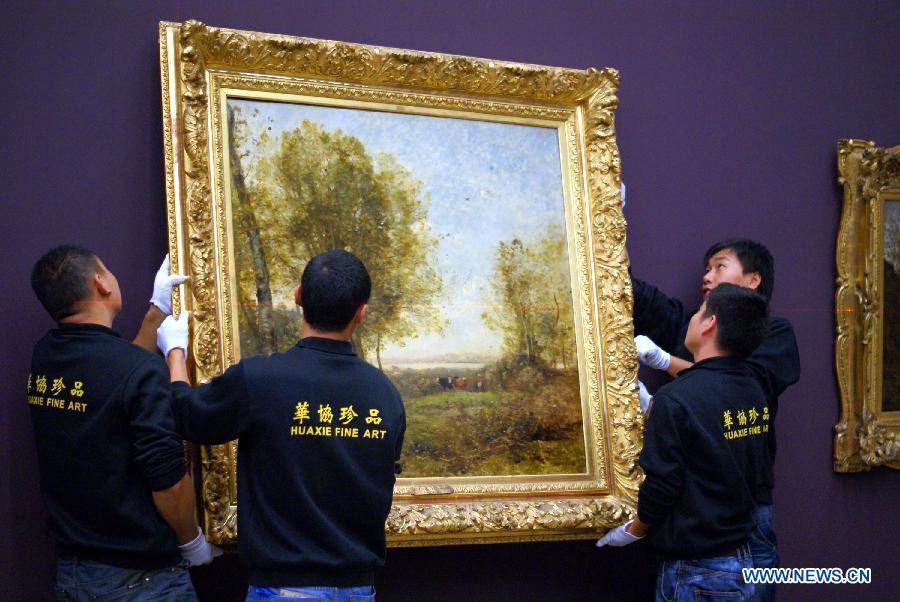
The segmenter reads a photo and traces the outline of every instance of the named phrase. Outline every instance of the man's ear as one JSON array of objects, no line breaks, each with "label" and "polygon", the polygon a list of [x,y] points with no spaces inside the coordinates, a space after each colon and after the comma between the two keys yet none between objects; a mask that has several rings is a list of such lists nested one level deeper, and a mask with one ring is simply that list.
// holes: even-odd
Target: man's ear
[{"label": "man's ear", "polygon": [[707,336],[714,333],[717,326],[717,322],[715,314],[711,314],[711,315],[703,319],[700,325],[700,332],[701,336]]},{"label": "man's ear", "polygon": [[353,322],[358,325],[364,321],[367,314],[368,304],[364,302],[358,309],[353,318]]},{"label": "man's ear", "polygon": [[295,287],[294,292],[294,298],[295,302],[298,307],[302,307],[301,298],[301,285],[299,284]]},{"label": "man's ear", "polygon": [[104,278],[102,274],[98,272],[95,272],[92,277],[91,281],[94,289],[98,292],[101,297],[109,297],[112,293],[112,288],[106,283]]},{"label": "man's ear", "polygon": [[745,286],[755,291],[758,291],[758,288],[761,283],[761,275],[757,272],[750,272],[752,273],[745,274],[744,277]]}]

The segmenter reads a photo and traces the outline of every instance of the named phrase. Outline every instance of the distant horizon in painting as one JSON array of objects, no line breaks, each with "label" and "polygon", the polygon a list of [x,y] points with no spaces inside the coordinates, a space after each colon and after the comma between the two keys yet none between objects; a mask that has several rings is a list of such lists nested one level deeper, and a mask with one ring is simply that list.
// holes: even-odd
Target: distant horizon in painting
[{"label": "distant horizon in painting", "polygon": [[353,337],[354,349],[367,361],[386,371],[401,392],[407,407],[408,423],[402,477],[459,477],[505,475],[581,474],[587,471],[558,133],[554,128],[473,120],[245,99],[227,99],[232,226],[241,356],[265,354],[290,348],[299,336],[300,311],[294,306],[292,292],[308,259],[337,246],[359,255],[372,275],[373,291],[368,318]]}]

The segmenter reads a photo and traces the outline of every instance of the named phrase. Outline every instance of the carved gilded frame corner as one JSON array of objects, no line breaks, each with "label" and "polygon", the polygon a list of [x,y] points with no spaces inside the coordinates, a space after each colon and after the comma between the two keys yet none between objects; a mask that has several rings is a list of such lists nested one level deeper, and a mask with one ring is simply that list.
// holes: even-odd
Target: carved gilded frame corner
[{"label": "carved gilded frame corner", "polygon": [[[595,537],[634,514],[641,473],[637,462],[642,442],[642,421],[635,390],[637,372],[632,325],[632,296],[625,249],[625,223],[620,206],[620,163],[613,126],[619,75],[612,69],[581,71],[209,27],[193,20],[183,23],[160,23],[160,54],[169,238],[173,268],[191,274],[190,294],[175,299],[175,306],[192,310],[194,377],[202,383],[234,363],[232,303],[223,162],[223,98],[229,93],[296,94],[333,103],[364,102],[407,107],[409,111],[453,113],[552,124],[559,132],[569,221],[575,234],[569,241],[575,269],[574,302],[580,309],[581,348],[588,401],[585,414],[588,472],[579,479],[544,477],[527,482],[511,479],[486,484],[478,480],[448,484],[441,479],[399,479],[386,529],[390,546],[406,546],[567,539]],[[236,443],[201,449],[201,508],[206,531],[214,542],[231,543],[236,539]]]},{"label": "carved gilded frame corner", "polygon": [[884,311],[887,303],[898,303],[897,299],[885,299],[884,278],[884,207],[886,202],[900,201],[900,146],[879,149],[873,142],[845,138],[838,143],[838,181],[843,187],[843,209],[837,241],[837,282],[836,305],[837,336],[835,358],[841,398],[841,418],[835,427],[834,468],[835,472],[857,472],[881,465],[900,469],[900,411],[883,411],[884,363]]}]

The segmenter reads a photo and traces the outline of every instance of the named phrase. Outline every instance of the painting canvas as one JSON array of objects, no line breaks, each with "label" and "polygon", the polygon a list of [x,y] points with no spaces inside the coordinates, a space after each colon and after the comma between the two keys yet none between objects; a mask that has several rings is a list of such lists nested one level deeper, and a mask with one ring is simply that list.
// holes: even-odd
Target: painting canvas
[{"label": "painting canvas", "polygon": [[[169,242],[172,268],[192,277],[173,297],[174,311],[191,310],[191,370],[194,381],[207,381],[244,357],[281,351],[297,342],[302,314],[291,295],[309,258],[338,246],[359,255],[374,278],[368,317],[352,338],[355,352],[390,376],[402,393],[407,409],[407,433],[386,532],[391,547],[596,537],[634,514],[641,473],[638,465],[643,423],[637,399],[631,304],[614,119],[619,75],[614,69],[577,70],[218,28],[189,21],[160,24],[160,57]],[[197,470],[203,528],[213,542],[233,544],[237,533],[236,459],[239,441],[199,448]]]},{"label": "painting canvas", "polygon": [[227,100],[231,161],[231,207],[241,355],[265,354],[290,348],[299,336],[300,310],[294,305],[293,290],[308,259],[331,248],[347,248],[362,259],[373,276],[373,292],[366,321],[354,335],[355,351],[389,375],[404,397],[408,418],[402,477],[585,473],[586,464],[559,144],[557,129],[496,122],[231,98]]},{"label": "painting canvas", "polygon": [[900,412],[900,198],[896,199],[884,199],[883,212],[883,289],[884,293],[883,348],[883,361],[882,412]]}]

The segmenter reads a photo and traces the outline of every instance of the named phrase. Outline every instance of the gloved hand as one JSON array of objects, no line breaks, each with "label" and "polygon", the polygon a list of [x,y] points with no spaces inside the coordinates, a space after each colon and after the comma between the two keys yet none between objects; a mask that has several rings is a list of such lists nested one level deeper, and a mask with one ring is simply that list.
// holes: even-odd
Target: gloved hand
[{"label": "gloved hand", "polygon": [[639,402],[642,413],[646,415],[651,404],[652,398],[645,386],[641,381],[638,381],[639,391]]},{"label": "gloved hand", "polygon": [[211,563],[213,559],[223,554],[223,550],[217,546],[208,543],[201,529],[198,526],[198,534],[196,538],[188,543],[178,546],[180,552],[183,559],[187,560],[191,566],[197,566]]},{"label": "gloved hand", "polygon": [[172,305],[171,296],[173,286],[182,284],[188,277],[184,275],[176,274],[170,274],[169,261],[169,256],[167,253],[154,279],[153,293],[150,302],[157,307],[166,315],[171,315],[172,311]]},{"label": "gloved hand", "polygon": [[620,182],[621,205],[622,209],[624,209],[626,205],[626,187],[624,183],[625,182]]},{"label": "gloved hand", "polygon": [[632,521],[628,522],[610,531],[596,542],[596,547],[603,547],[607,545],[614,547],[622,547],[643,539],[645,537],[637,537],[625,531]]},{"label": "gloved hand", "polygon": [[157,331],[157,346],[163,354],[164,358],[167,358],[170,351],[177,348],[183,349],[185,354],[185,359],[187,359],[188,353],[188,341],[189,319],[188,312],[182,312],[177,319],[172,316],[167,316],[160,326]]},{"label": "gloved hand", "polygon": [[637,350],[638,360],[641,365],[660,370],[666,370],[670,364],[670,354],[659,347],[649,338],[643,335],[639,335],[634,339]]}]

